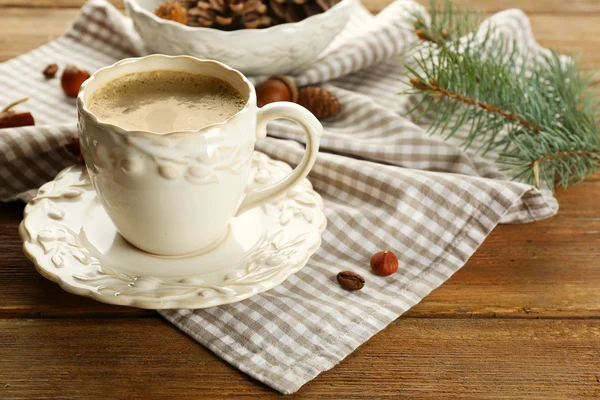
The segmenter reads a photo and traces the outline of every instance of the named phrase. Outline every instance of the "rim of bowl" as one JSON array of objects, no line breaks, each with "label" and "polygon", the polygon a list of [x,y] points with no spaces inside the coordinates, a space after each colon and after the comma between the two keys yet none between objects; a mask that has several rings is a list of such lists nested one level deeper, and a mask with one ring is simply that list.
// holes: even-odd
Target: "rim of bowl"
[{"label": "rim of bowl", "polygon": [[297,22],[290,22],[259,29],[242,29],[230,31],[225,31],[213,28],[203,27],[194,27],[173,21],[161,18],[149,11],[139,5],[136,0],[124,0],[125,4],[130,6],[133,11],[141,14],[152,19],[159,24],[166,24],[171,26],[175,26],[185,31],[192,32],[213,32],[227,36],[233,36],[243,34],[248,31],[263,32],[275,31],[279,29],[285,29],[292,26],[296,27],[300,27],[314,21],[326,18],[326,15],[336,10],[353,4],[356,0],[341,0],[331,8],[322,13],[314,15]]},{"label": "rim of bowl", "polygon": [[[235,69],[215,60],[208,60],[186,55],[173,56],[158,54],[153,54],[147,56],[126,58],[115,63],[97,70],[94,74],[81,85],[76,101],[77,105],[77,110],[91,120],[95,124],[100,127],[113,131],[121,135],[137,135],[144,136],[149,135],[161,137],[168,137],[173,135],[198,133],[218,127],[223,126],[234,118],[242,114],[249,112],[248,105],[252,100],[256,98],[254,87],[244,74]],[[101,120],[89,110],[83,98],[84,90],[87,85],[95,80],[98,74],[102,74],[106,71],[116,68],[123,64],[131,62],[143,62],[147,59],[153,58],[179,59],[184,58],[191,59],[196,62],[216,64],[230,72],[239,75],[243,82],[249,87],[248,99],[245,104],[244,108],[225,120],[197,129],[173,131],[165,133],[157,133],[149,131],[129,130],[108,122]]]}]

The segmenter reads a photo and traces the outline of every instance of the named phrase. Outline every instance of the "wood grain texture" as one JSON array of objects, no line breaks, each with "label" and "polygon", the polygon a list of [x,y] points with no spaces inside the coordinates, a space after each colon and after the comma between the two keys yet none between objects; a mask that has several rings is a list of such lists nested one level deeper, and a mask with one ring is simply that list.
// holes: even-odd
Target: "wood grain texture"
[{"label": "wood grain texture", "polygon": [[[591,399],[600,395],[598,363],[600,356],[600,321],[489,320],[403,319],[397,321],[360,348],[332,370],[323,374],[289,398],[316,399],[429,399]],[[3,399],[20,398],[36,399],[58,397],[71,399],[114,398],[222,399],[231,395],[243,398],[266,399],[282,397],[227,364],[163,321],[143,318],[135,320],[107,319],[48,320],[0,320],[0,395]]]},{"label": "wood grain texture", "polygon": [[78,11],[77,9],[47,9],[25,8],[0,8],[0,62],[9,59],[34,49],[60,36],[65,32],[69,25],[70,21],[74,18]]},{"label": "wood grain texture", "polygon": [[[600,173],[582,184],[556,194],[562,207],[558,216],[534,224],[498,226],[467,264],[442,286],[333,369],[315,379],[290,398],[323,399],[600,399]],[[283,398],[268,388],[241,373],[165,322],[156,312],[106,305],[62,291],[57,285],[41,277],[22,252],[16,228],[22,217],[23,203],[0,204],[0,399],[65,398],[93,399],[126,398],[158,399],[221,399],[233,396],[252,399]],[[542,45],[583,53],[585,69],[600,70],[600,2],[596,0],[458,0],[457,4],[468,4],[488,14],[512,7],[523,8],[531,17],[534,33]],[[0,0],[0,62],[32,49],[62,34],[85,0]],[[391,0],[364,0],[369,10],[380,11]],[[121,0],[109,0],[118,6]]]}]

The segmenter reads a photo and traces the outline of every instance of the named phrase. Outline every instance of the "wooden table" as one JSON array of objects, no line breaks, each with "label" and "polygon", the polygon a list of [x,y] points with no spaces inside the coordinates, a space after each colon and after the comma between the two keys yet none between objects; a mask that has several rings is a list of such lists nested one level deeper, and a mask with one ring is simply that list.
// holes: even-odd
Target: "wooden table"
[{"label": "wooden table", "polygon": [[[441,287],[334,368],[307,384],[293,398],[332,399],[367,398],[454,399],[523,398],[552,399],[600,398],[600,206],[600,175],[557,195],[562,209],[557,217],[533,224],[497,227],[464,268]],[[105,305],[64,292],[56,285],[42,278],[22,253],[17,227],[22,217],[23,203],[0,204],[0,398],[126,398],[221,399],[231,395],[263,399],[281,396],[232,367],[164,321],[155,312]],[[600,2],[596,0],[478,0],[470,3],[486,13],[517,6],[529,13],[536,36],[542,45],[583,52],[585,69],[600,69]],[[4,60],[36,47],[61,34],[84,0],[0,0],[0,60]],[[377,12],[390,0],[368,0],[368,7]]]}]

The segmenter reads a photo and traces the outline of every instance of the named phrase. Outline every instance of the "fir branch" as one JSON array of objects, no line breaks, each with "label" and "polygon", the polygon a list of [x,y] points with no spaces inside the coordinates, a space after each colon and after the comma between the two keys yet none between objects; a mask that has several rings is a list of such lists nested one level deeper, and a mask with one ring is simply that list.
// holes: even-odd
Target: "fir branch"
[{"label": "fir branch", "polygon": [[433,43],[437,45],[442,46],[448,38],[448,34],[447,29],[443,28],[439,35],[426,29],[422,29],[424,22],[420,20],[415,23],[415,33],[420,40],[427,41]]},{"label": "fir branch", "polygon": [[[596,155],[600,156],[600,150],[594,149],[589,150],[578,150],[559,152],[541,157],[540,159],[536,160],[531,164],[536,163],[540,164],[546,161],[553,160],[561,158],[574,156],[579,157],[587,156],[592,155]],[[600,159],[596,161],[596,162],[600,162]]]},{"label": "fir branch", "polygon": [[479,16],[468,11],[456,13],[451,1],[447,0],[442,9],[433,1],[428,22],[420,15],[412,16],[415,32],[422,42],[411,65],[407,65],[408,83],[412,89],[405,93],[421,95],[422,99],[409,113],[419,113],[418,119],[426,115],[431,119],[430,129],[432,133],[438,131],[449,137],[455,135],[462,126],[468,129],[463,144],[466,148],[477,142],[484,153],[497,148],[503,149],[498,161],[507,166],[515,178],[541,187],[542,183],[553,189],[555,185],[565,186],[583,179],[600,168],[600,140],[597,121],[599,99],[590,92],[590,79],[577,68],[576,62],[565,60],[556,52],[537,54],[524,54],[514,41],[508,40],[490,24],[485,32],[474,33],[479,23]]},{"label": "fir branch", "polygon": [[[557,162],[558,159],[563,164],[569,165],[565,161],[565,159],[574,159],[581,163],[585,163],[586,159],[591,159],[592,164],[600,164],[600,150],[591,149],[589,150],[580,150],[564,151],[544,156],[530,163],[532,168],[536,187],[540,187],[541,183],[540,170],[540,165],[546,162]],[[563,184],[565,187],[572,182],[568,181]]]},{"label": "fir branch", "polygon": [[457,92],[450,91],[439,87],[433,82],[429,84],[419,79],[411,78],[410,83],[413,88],[420,90],[434,93],[434,97],[438,99],[445,97],[451,100],[460,102],[470,106],[476,106],[488,112],[496,114],[513,123],[517,123],[523,126],[524,128],[529,129],[537,133],[541,131],[542,128],[535,124],[527,120],[515,112],[510,112],[497,107],[475,99],[466,97]]}]

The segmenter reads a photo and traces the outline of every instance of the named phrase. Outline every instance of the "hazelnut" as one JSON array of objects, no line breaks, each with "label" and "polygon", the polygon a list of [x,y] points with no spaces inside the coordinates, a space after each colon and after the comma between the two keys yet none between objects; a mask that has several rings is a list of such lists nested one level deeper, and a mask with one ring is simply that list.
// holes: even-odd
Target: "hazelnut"
[{"label": "hazelnut", "polygon": [[260,108],[267,104],[279,101],[287,101],[296,102],[298,97],[298,91],[294,83],[289,78],[279,75],[277,76],[273,76],[261,84],[256,88],[257,100],[257,104]]},{"label": "hazelnut", "polygon": [[49,79],[54,77],[58,71],[58,65],[56,64],[49,64],[43,71],[43,75],[47,78]]},{"label": "hazelnut", "polygon": [[398,270],[398,259],[392,252],[388,251],[382,251],[373,255],[370,261],[370,265],[372,269],[375,274],[383,276],[387,276],[393,274]]},{"label": "hazelnut", "polygon": [[355,290],[359,290],[363,288],[365,283],[365,279],[360,275],[354,272],[350,271],[343,271],[337,274],[337,280],[340,285],[344,288],[348,290],[354,291]]},{"label": "hazelnut", "polygon": [[73,65],[68,65],[64,70],[61,79],[61,85],[64,92],[67,96],[72,97],[77,97],[80,88],[84,81],[88,79],[91,76],[88,72]]}]

